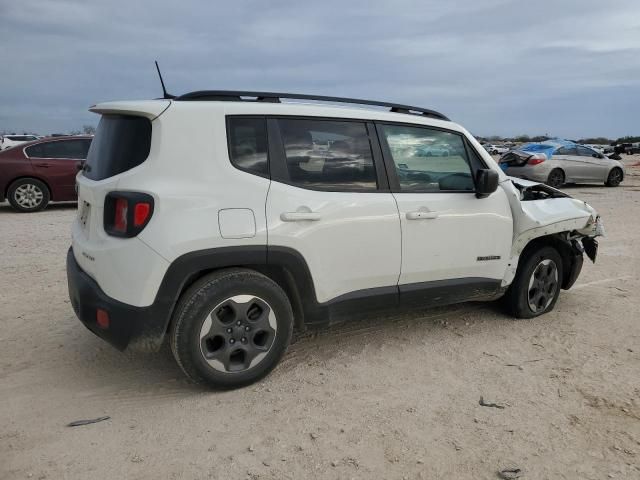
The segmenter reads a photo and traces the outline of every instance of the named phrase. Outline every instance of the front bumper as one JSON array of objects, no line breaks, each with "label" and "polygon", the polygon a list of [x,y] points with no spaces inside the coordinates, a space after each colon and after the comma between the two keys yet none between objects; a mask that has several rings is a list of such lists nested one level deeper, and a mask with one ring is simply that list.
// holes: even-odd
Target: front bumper
[{"label": "front bumper", "polygon": [[[68,252],[66,265],[69,295],[72,306],[78,318],[92,332],[119,350],[131,349],[146,351],[155,351],[159,349],[162,343],[166,329],[167,317],[170,312],[166,305],[158,301],[148,307],[136,307],[118,301],[106,295],[95,281],[81,269],[74,256],[71,247]],[[97,319],[97,312],[99,308],[108,314],[108,326],[99,326]]]}]

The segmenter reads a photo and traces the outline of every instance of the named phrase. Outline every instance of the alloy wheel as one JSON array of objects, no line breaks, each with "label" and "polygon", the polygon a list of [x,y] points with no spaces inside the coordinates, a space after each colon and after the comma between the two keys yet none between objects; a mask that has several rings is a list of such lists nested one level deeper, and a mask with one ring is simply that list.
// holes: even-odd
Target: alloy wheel
[{"label": "alloy wheel", "polygon": [[205,360],[212,369],[227,373],[234,373],[244,371],[258,364],[268,353],[273,345],[277,332],[277,324],[274,311],[268,303],[259,297],[248,295],[238,295],[227,299],[217,305],[204,320],[200,332],[200,350]]},{"label": "alloy wheel", "polygon": [[544,311],[550,305],[554,298],[558,287],[558,269],[556,263],[550,259],[544,259],[534,269],[529,282],[528,293],[528,305],[532,312],[536,313]]},{"label": "alloy wheel", "polygon": [[44,197],[44,193],[37,185],[28,183],[18,186],[15,191],[14,197],[17,204],[26,209],[32,209],[38,207],[42,202]]},{"label": "alloy wheel", "polygon": [[618,185],[621,183],[622,179],[622,173],[619,169],[615,168],[617,169],[612,170],[609,176],[609,184],[614,185]]}]

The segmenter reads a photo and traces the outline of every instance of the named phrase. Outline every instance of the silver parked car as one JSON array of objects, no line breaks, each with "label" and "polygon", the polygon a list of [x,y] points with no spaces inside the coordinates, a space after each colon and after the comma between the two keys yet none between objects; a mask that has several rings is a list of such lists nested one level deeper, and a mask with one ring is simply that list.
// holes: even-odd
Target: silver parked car
[{"label": "silver parked car", "polygon": [[507,153],[500,160],[501,167],[508,175],[512,176],[545,183],[553,187],[557,188],[566,183],[603,183],[608,186],[618,186],[624,178],[625,173],[623,164],[587,147],[564,141],[560,143],[550,141],[537,144],[530,144],[523,147],[519,150]]}]

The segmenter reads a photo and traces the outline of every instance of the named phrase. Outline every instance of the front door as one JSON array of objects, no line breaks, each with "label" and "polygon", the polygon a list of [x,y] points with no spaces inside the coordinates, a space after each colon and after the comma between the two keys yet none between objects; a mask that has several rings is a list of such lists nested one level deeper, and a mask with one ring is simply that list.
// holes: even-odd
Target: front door
[{"label": "front door", "polygon": [[[421,291],[434,286],[446,296],[458,286],[462,296],[443,303],[474,297],[475,287],[497,287],[504,275],[508,264],[512,237],[512,217],[506,193],[500,188],[486,198],[476,198],[474,191],[474,172],[484,167],[480,158],[460,133],[425,127],[390,124],[378,124],[378,130],[390,176],[389,180],[399,209],[402,232],[402,264],[399,282],[400,292]],[[437,156],[424,154],[435,151],[442,152]]]},{"label": "front door", "polygon": [[305,260],[311,273],[317,302],[324,303],[349,295],[343,299],[379,293],[395,294],[400,273],[400,222],[395,201],[389,190],[373,125],[362,121],[331,120],[287,117],[269,120],[270,161],[272,182],[268,194],[266,209],[269,253],[283,247],[299,253]]},{"label": "front door", "polygon": [[585,181],[596,182],[604,182],[607,178],[609,167],[608,162],[603,159],[602,155],[589,148],[581,146],[577,146],[577,155],[578,155],[581,172],[581,179]]}]

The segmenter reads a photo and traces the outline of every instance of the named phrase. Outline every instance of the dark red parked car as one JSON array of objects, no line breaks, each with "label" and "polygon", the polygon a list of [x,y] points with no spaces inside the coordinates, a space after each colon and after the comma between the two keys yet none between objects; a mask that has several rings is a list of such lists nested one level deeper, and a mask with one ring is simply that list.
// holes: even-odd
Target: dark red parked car
[{"label": "dark red parked car", "polygon": [[0,202],[6,198],[15,209],[22,212],[31,212],[44,209],[50,201],[76,201],[75,176],[85,161],[92,139],[89,135],[45,138],[16,146],[0,152]]}]

